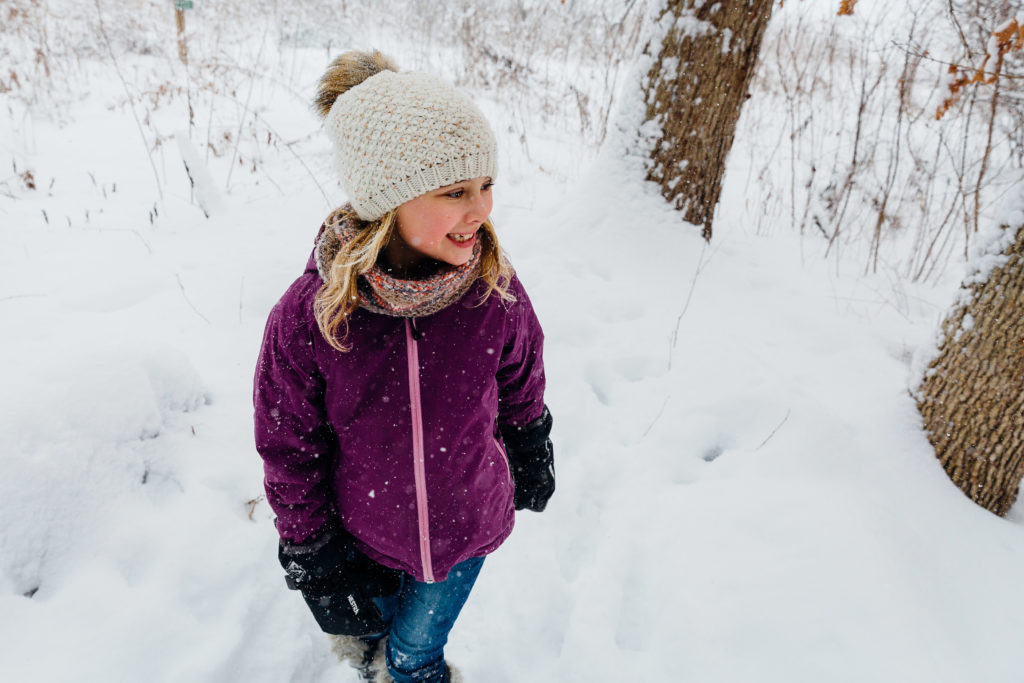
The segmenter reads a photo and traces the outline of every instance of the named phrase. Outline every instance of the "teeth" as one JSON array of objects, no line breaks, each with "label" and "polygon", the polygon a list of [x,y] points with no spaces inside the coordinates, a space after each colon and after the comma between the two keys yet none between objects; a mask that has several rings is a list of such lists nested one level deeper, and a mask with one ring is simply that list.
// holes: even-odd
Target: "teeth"
[{"label": "teeth", "polygon": [[449,235],[454,241],[459,242],[465,242],[473,238],[473,234],[453,234],[455,233]]}]

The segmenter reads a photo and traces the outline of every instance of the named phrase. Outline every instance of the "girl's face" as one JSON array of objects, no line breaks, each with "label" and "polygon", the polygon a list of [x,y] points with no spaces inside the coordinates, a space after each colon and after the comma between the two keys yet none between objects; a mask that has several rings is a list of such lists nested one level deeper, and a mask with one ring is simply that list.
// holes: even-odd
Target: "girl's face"
[{"label": "girl's face", "polygon": [[384,249],[385,258],[390,266],[399,271],[414,267],[428,257],[454,266],[462,265],[470,259],[481,225],[489,217],[492,207],[492,181],[490,177],[478,177],[434,190],[398,206],[396,231]]}]

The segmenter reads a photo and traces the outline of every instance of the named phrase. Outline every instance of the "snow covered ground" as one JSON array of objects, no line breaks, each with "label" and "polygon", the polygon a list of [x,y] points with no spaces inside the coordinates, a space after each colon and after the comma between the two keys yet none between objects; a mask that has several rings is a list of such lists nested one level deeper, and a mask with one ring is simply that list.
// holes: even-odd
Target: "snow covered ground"
[{"label": "snow covered ground", "polygon": [[[667,207],[613,138],[596,157],[564,134],[536,130],[526,159],[520,139],[498,127],[505,159],[496,190],[495,222],[543,322],[560,488],[545,514],[521,513],[513,536],[488,562],[447,650],[473,683],[660,681],[799,683],[889,681],[1014,683],[1024,678],[1023,506],[1002,520],[973,505],[949,482],[931,453],[908,391],[959,275],[927,287],[862,274],[863,262],[826,261],[786,227],[759,231],[741,217],[748,139],[738,139],[711,245]],[[0,205],[0,679],[21,682],[108,681],[355,682],[355,674],[336,663],[299,597],[285,589],[251,433],[251,376],[266,313],[301,270],[319,222],[342,197],[331,174],[328,144],[305,106],[272,83],[257,81],[251,107],[284,143],[248,143],[228,185],[231,146],[210,158],[202,123],[189,131],[176,107],[153,110],[144,130],[175,131],[210,169],[211,218],[193,200],[175,139],[148,153],[116,75],[100,69],[89,74],[92,93],[51,118],[0,94],[9,114],[0,134],[0,166],[12,168]],[[296,88],[310,90],[325,62],[322,50],[288,54]],[[136,57],[134,70],[166,67]],[[481,101],[498,119],[502,105]],[[35,188],[19,177],[31,168]],[[379,45],[401,56],[402,45]]]}]

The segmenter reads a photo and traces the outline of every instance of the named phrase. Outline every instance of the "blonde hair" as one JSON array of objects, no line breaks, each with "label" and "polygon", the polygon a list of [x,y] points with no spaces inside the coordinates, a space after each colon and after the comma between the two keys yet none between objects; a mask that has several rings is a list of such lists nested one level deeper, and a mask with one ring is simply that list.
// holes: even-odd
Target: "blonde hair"
[{"label": "blonde hair", "polygon": [[[348,318],[359,306],[358,278],[376,265],[381,253],[395,234],[397,223],[397,207],[374,220],[364,222],[353,212],[350,218],[359,229],[353,239],[342,245],[326,268],[325,281],[317,293],[314,310],[320,331],[331,346],[344,353],[351,349],[342,342],[348,333]],[[327,117],[338,97],[367,79],[383,71],[398,71],[396,64],[388,57],[375,50],[371,52],[348,51],[332,61],[319,83],[313,109],[322,117]],[[485,281],[487,288],[477,305],[483,304],[492,293],[498,295],[502,301],[510,302],[516,299],[509,289],[513,269],[501,249],[492,223],[488,218],[480,228],[481,254],[478,277]]]},{"label": "blonde hair", "polygon": [[[362,226],[355,237],[341,246],[327,269],[325,281],[317,293],[314,310],[319,329],[327,342],[342,353],[352,349],[343,342],[348,333],[348,318],[359,306],[358,278],[376,265],[381,253],[395,233],[397,225],[397,208],[376,220],[365,222],[352,217]],[[513,270],[509,261],[500,247],[495,229],[489,218],[480,227],[481,252],[478,278],[487,283],[487,288],[476,305],[482,305],[493,293],[503,301],[512,303],[516,297],[509,290]]]}]

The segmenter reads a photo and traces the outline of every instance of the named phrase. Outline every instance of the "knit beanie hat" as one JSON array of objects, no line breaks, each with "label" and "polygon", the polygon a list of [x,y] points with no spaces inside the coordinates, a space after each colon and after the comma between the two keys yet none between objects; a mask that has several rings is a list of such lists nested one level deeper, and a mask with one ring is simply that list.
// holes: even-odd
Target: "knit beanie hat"
[{"label": "knit beanie hat", "polygon": [[334,145],[342,184],[359,218],[367,221],[376,220],[401,204],[435,189],[476,177],[495,177],[497,170],[496,138],[483,114],[468,97],[450,85],[429,75],[413,72],[398,72],[393,62],[380,53],[347,52],[336,59],[322,78],[316,104],[325,119],[325,128]]}]

